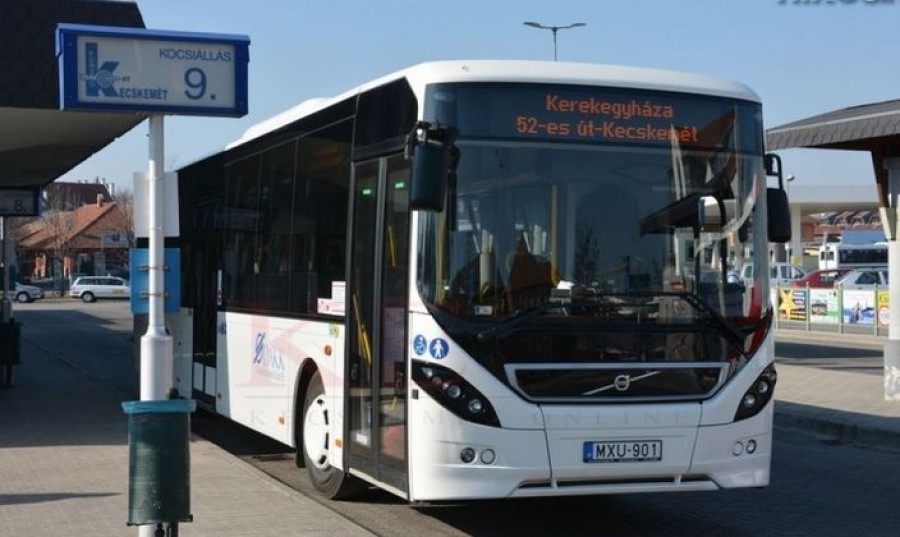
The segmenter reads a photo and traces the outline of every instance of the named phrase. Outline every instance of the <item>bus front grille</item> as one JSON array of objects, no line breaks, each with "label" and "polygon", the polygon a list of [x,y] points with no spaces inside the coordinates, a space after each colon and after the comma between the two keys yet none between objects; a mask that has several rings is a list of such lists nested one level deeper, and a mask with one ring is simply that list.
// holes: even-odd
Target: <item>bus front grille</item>
[{"label": "bus front grille", "polygon": [[726,380],[729,364],[720,362],[658,363],[610,364],[506,364],[506,372],[509,384],[527,399],[539,403],[619,402],[623,403],[702,400],[711,397]]}]

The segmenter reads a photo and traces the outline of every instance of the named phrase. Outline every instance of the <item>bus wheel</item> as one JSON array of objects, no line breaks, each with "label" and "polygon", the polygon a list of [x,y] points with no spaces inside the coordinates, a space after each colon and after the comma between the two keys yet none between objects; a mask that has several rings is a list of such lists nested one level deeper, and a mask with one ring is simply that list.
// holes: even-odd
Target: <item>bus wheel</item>
[{"label": "bus wheel", "polygon": [[332,499],[341,499],[350,497],[359,493],[365,488],[365,484],[359,479],[349,475],[330,464],[330,448],[333,442],[332,421],[326,402],[324,388],[320,373],[316,371],[311,379],[306,392],[303,408],[302,452],[306,468],[312,483],[325,497]]}]

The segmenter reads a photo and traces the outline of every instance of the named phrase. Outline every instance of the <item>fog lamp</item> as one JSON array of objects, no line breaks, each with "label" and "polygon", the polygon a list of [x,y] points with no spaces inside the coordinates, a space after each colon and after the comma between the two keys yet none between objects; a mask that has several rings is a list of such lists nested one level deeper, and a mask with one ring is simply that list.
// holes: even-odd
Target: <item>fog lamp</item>
[{"label": "fog lamp", "polygon": [[470,463],[474,461],[476,456],[476,450],[470,447],[467,447],[460,451],[460,456],[461,460],[465,463]]}]

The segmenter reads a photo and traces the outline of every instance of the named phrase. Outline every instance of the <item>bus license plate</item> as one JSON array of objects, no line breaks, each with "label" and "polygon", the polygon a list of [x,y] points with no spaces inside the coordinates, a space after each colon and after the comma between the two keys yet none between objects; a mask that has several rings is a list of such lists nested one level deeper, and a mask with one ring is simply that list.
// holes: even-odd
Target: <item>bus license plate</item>
[{"label": "bus license plate", "polygon": [[590,463],[646,462],[651,461],[660,461],[662,456],[662,440],[635,440],[633,441],[589,441],[583,443],[583,462]]}]

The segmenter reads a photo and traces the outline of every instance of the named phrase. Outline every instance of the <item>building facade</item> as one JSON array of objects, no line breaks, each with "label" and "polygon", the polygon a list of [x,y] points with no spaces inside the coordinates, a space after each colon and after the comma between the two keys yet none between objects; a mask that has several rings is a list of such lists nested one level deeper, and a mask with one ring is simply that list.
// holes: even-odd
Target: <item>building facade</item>
[{"label": "building facade", "polygon": [[127,274],[129,251],[128,231],[130,227],[129,219],[116,201],[105,201],[104,196],[98,196],[94,203],[82,205],[72,210],[49,209],[44,212],[41,218],[23,227],[17,241],[19,272],[21,277],[35,279],[69,279],[79,275]]}]

